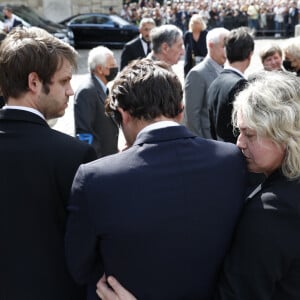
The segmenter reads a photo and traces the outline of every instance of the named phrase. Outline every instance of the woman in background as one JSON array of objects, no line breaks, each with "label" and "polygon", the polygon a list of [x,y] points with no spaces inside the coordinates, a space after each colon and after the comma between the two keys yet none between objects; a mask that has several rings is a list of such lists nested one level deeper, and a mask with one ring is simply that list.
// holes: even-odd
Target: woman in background
[{"label": "woman in background", "polygon": [[184,78],[190,70],[197,64],[202,61],[207,54],[206,37],[207,34],[206,25],[202,18],[199,14],[193,14],[189,22],[189,29],[184,35],[185,56],[184,65]]},{"label": "woman in background", "polygon": [[283,49],[284,55],[283,66],[285,70],[291,72],[295,72],[298,77],[300,76],[300,37],[297,37],[293,38],[289,38],[285,44]]}]

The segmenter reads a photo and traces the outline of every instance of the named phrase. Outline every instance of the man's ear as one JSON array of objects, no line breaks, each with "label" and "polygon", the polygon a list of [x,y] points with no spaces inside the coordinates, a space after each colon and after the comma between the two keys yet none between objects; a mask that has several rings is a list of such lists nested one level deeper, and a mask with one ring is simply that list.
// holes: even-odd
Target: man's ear
[{"label": "man's ear", "polygon": [[104,67],[101,65],[97,65],[96,68],[96,74],[103,74],[104,72]]},{"label": "man's ear", "polygon": [[179,123],[181,123],[183,121],[184,113],[184,106],[181,102],[179,109],[179,112],[177,116],[175,117],[175,121]]},{"label": "man's ear", "polygon": [[29,72],[28,79],[28,86],[30,91],[35,92],[39,90],[42,84],[42,83],[37,73],[35,72],[31,72],[30,74]]},{"label": "man's ear", "polygon": [[163,53],[167,53],[169,48],[169,45],[165,42],[164,41],[161,45],[161,52]]},{"label": "man's ear", "polygon": [[122,124],[126,125],[127,123],[131,121],[132,117],[131,116],[128,112],[124,110],[120,107],[117,108],[117,109],[120,114],[121,114],[122,120]]}]

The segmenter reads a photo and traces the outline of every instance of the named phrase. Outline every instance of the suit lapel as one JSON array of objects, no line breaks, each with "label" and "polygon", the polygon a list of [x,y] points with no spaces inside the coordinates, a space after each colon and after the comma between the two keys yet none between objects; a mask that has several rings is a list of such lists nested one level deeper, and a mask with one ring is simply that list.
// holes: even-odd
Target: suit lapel
[{"label": "suit lapel", "polygon": [[139,38],[138,46],[139,56],[144,57],[148,54],[145,54],[141,39]]},{"label": "suit lapel", "polygon": [[[92,80],[94,81],[94,84],[96,88],[98,96],[99,96],[99,100],[101,101],[103,105],[105,105],[105,101],[107,97],[107,95],[104,91],[101,85],[95,76],[92,76]],[[108,116],[106,117],[110,118],[117,128],[119,128],[118,124],[117,123],[112,117]]]}]

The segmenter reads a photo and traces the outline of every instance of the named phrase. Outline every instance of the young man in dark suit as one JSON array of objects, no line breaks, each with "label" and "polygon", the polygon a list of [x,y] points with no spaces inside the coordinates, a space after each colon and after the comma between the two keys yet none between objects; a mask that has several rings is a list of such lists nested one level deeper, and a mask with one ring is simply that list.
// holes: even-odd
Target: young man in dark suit
[{"label": "young man in dark suit", "polygon": [[147,56],[150,52],[151,51],[150,38],[150,34],[151,30],[155,27],[155,21],[151,18],[143,18],[140,23],[139,25],[139,29],[140,35],[136,38],[126,44],[123,49],[121,55],[121,59],[120,68],[121,70],[126,66],[132,61],[139,58],[143,58]]},{"label": "young man in dark suit", "polygon": [[106,108],[121,126],[129,148],[125,151],[81,166],[78,171],[73,183],[66,237],[66,253],[70,272],[78,282],[89,283],[95,292],[95,280],[99,279],[105,271],[106,275],[113,274],[140,299],[172,300],[181,299],[191,300],[211,298],[224,256],[230,244],[234,227],[238,219],[243,203],[245,164],[241,154],[235,145],[198,138],[179,123],[183,115],[182,90],[179,78],[171,71],[166,63],[143,59],[124,69],[115,80]]},{"label": "young man in dark suit", "polygon": [[4,107],[0,111],[0,163],[1,167],[0,184],[1,195],[0,200],[0,299],[13,300],[17,299],[36,300],[84,300],[85,290],[74,283],[67,270],[64,252],[64,240],[66,216],[66,208],[74,175],[80,164],[96,159],[96,154],[92,147],[79,141],[72,137],[51,129],[47,123],[48,119],[60,117],[65,113],[69,98],[74,93],[70,84],[72,70],[76,65],[77,54],[73,48],[41,29],[32,28],[19,28],[9,33],[0,46],[0,87],[6,102]]},{"label": "young man in dark suit", "polygon": [[108,82],[112,81],[118,73],[118,69],[116,60],[112,51],[103,46],[99,46],[89,51],[88,64],[90,73],[84,79],[76,91],[74,98],[74,109],[75,131],[78,138],[82,139],[82,136],[90,138],[90,142],[96,151],[98,158],[118,152],[118,139],[119,129],[114,120],[105,114],[105,110],[104,103],[109,91],[107,86]]}]

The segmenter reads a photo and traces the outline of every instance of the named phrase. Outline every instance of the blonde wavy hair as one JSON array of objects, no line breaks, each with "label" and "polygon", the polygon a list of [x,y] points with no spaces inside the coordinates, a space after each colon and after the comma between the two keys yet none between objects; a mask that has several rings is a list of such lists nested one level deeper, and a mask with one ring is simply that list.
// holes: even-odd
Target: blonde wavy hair
[{"label": "blonde wavy hair", "polygon": [[191,32],[193,31],[193,27],[195,23],[199,23],[201,27],[201,31],[204,31],[207,27],[207,26],[205,22],[202,17],[198,14],[193,14],[191,18],[190,17],[189,26],[189,31]]},{"label": "blonde wavy hair", "polygon": [[235,128],[238,128],[237,119],[237,114],[241,113],[247,126],[257,132],[258,137],[267,137],[271,139],[278,145],[286,145],[286,150],[285,157],[281,167],[284,176],[290,179],[295,179],[300,177],[300,79],[294,75],[278,71],[267,72],[267,71],[257,76],[253,82],[249,83],[247,87],[237,95],[233,105],[232,123]]}]

